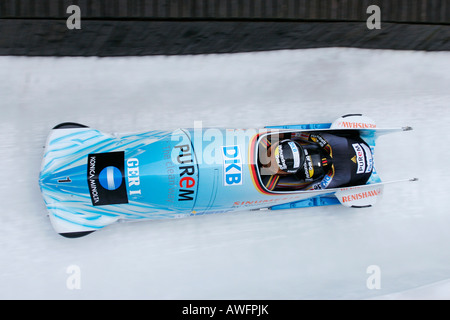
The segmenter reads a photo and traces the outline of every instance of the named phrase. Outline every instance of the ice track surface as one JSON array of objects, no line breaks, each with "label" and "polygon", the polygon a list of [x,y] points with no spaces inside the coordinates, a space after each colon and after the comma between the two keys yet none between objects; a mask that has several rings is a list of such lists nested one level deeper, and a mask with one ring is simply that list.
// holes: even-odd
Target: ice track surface
[{"label": "ice track surface", "polygon": [[[450,241],[449,178],[450,66],[450,53],[367,50],[331,48],[224,55],[118,58],[48,58],[0,57],[1,78],[0,83],[0,177],[0,299],[295,299],[450,298]],[[411,125],[414,131],[380,137],[375,160],[379,173],[384,180],[418,177],[419,182],[387,185],[382,199],[374,208],[350,209],[338,206],[281,211],[256,211],[200,216],[178,220],[116,224],[81,239],[66,239],[55,233],[50,225],[38,185],[38,177],[46,136],[54,125],[66,121],[78,122],[106,132],[128,132],[193,126],[195,121],[203,121],[203,127],[255,127],[292,123],[329,122],[347,113],[362,113],[375,119],[380,127]],[[379,266],[381,288],[370,290],[366,284],[368,278],[367,267]],[[71,265],[81,270],[80,289],[70,290],[66,285]]]}]

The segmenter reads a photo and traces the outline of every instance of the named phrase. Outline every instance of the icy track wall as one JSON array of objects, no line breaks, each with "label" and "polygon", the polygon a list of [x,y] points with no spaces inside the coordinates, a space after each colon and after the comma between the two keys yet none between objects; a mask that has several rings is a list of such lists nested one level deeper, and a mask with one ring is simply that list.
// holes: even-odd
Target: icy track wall
[{"label": "icy track wall", "polygon": [[[446,0],[321,0],[218,0],[214,1],[200,0],[107,0],[88,1],[84,0],[1,0],[0,7],[0,55],[55,56],[125,56],[223,53],[327,47],[355,47],[362,48],[441,51],[450,50],[450,3]],[[369,28],[368,23],[374,24],[377,13],[379,18],[379,28]],[[369,7],[374,5],[380,9],[378,13]],[[78,13],[80,18],[77,26],[75,18]],[[79,11],[68,7],[76,5]]]}]

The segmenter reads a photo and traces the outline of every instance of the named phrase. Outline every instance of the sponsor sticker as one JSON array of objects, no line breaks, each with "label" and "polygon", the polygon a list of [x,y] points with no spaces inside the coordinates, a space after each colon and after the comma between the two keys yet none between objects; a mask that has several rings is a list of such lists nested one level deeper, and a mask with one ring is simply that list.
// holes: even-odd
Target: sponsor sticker
[{"label": "sponsor sticker", "polygon": [[372,171],[373,167],[373,160],[372,153],[370,149],[367,145],[363,144],[361,145],[363,148],[365,153],[366,159],[366,168],[365,173],[369,173]]},{"label": "sponsor sticker", "polygon": [[242,185],[242,158],[239,146],[235,145],[233,146],[222,146],[222,152],[223,158],[224,186],[229,186]]},{"label": "sponsor sticker", "polygon": [[343,203],[361,200],[362,199],[373,197],[375,197],[381,194],[383,189],[379,188],[378,189],[366,191],[362,191],[358,193],[350,194],[342,197],[342,201]]},{"label": "sponsor sticker", "polygon": [[87,177],[89,190],[92,204],[95,206],[117,204],[128,203],[128,200],[126,187],[124,169],[124,152],[112,152],[108,153],[88,154],[87,173]]},{"label": "sponsor sticker", "polygon": [[360,122],[346,121],[342,121],[338,123],[338,127],[344,128],[355,129],[372,129],[376,128],[376,124],[367,122]]},{"label": "sponsor sticker", "polygon": [[311,140],[314,142],[318,143],[321,148],[325,147],[328,143],[323,137],[318,134],[311,134]]},{"label": "sponsor sticker", "polygon": [[311,157],[310,155],[306,155],[305,159],[304,168],[305,173],[307,180],[312,178],[314,174],[314,169]]},{"label": "sponsor sticker", "polygon": [[98,177],[98,179],[102,187],[110,191],[115,190],[121,186],[122,180],[123,175],[122,174],[118,168],[114,166],[108,166],[101,171]]},{"label": "sponsor sticker", "polygon": [[366,168],[366,162],[364,152],[362,146],[358,143],[353,143],[352,146],[355,152],[356,156],[357,172],[355,173],[360,174],[361,174],[365,172]]},{"label": "sponsor sticker", "polygon": [[195,197],[195,193],[197,188],[197,177],[196,166],[194,162],[194,156],[193,151],[189,143],[175,145],[174,149],[178,150],[178,154],[176,157],[176,163],[178,164],[179,178],[179,188],[178,201],[193,201]]},{"label": "sponsor sticker", "polygon": [[281,170],[285,170],[287,168],[284,157],[283,150],[280,146],[279,146],[275,148],[274,156],[275,156],[276,161],[278,165]]},{"label": "sponsor sticker", "polygon": [[326,175],[325,176],[320,183],[321,189],[326,189],[331,182],[333,173],[331,172],[330,172]]},{"label": "sponsor sticker", "polygon": [[291,148],[294,160],[294,164],[293,166],[294,168],[298,168],[300,165],[300,157],[298,149],[294,142],[290,141],[288,143]]}]

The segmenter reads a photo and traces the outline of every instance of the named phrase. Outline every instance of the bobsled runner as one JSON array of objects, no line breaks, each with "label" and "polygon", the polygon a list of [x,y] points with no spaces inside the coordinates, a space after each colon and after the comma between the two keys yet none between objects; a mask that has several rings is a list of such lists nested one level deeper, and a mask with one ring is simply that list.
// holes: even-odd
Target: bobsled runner
[{"label": "bobsled runner", "polygon": [[126,134],[106,134],[77,123],[63,123],[53,128],[47,140],[39,180],[40,187],[52,226],[57,233],[70,238],[81,237],[118,221],[179,218],[187,216],[243,210],[283,209],[342,204],[347,207],[368,207],[374,204],[382,194],[384,185],[375,168],[374,155],[376,138],[383,134],[410,130],[410,127],[394,128],[378,128],[373,120],[365,116],[352,114],[344,116],[331,123],[270,126],[258,129],[234,129],[202,128],[197,125],[190,129],[179,129],[172,131],[154,131]]}]

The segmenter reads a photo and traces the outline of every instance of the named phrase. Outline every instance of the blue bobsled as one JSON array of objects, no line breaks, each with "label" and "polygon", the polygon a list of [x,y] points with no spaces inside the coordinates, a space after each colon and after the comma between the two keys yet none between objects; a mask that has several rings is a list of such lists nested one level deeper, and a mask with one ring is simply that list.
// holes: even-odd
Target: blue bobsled
[{"label": "blue bobsled", "polygon": [[277,126],[266,127],[261,129],[230,129],[208,128],[178,129],[174,131],[153,131],[131,134],[107,134],[75,123],[65,123],[57,126],[51,131],[46,144],[39,181],[42,194],[54,229],[61,235],[72,238],[83,236],[120,220],[169,219],[211,213],[223,213],[232,211],[262,209],[282,209],[341,204],[348,207],[370,207],[382,193],[383,184],[374,167],[369,180],[363,185],[332,189],[324,188],[276,191],[267,189],[262,180],[258,159],[258,143],[266,136],[283,133],[357,131],[373,152],[376,138],[381,134],[405,130],[410,128],[379,129],[371,119],[360,115],[343,116],[332,123]]}]

